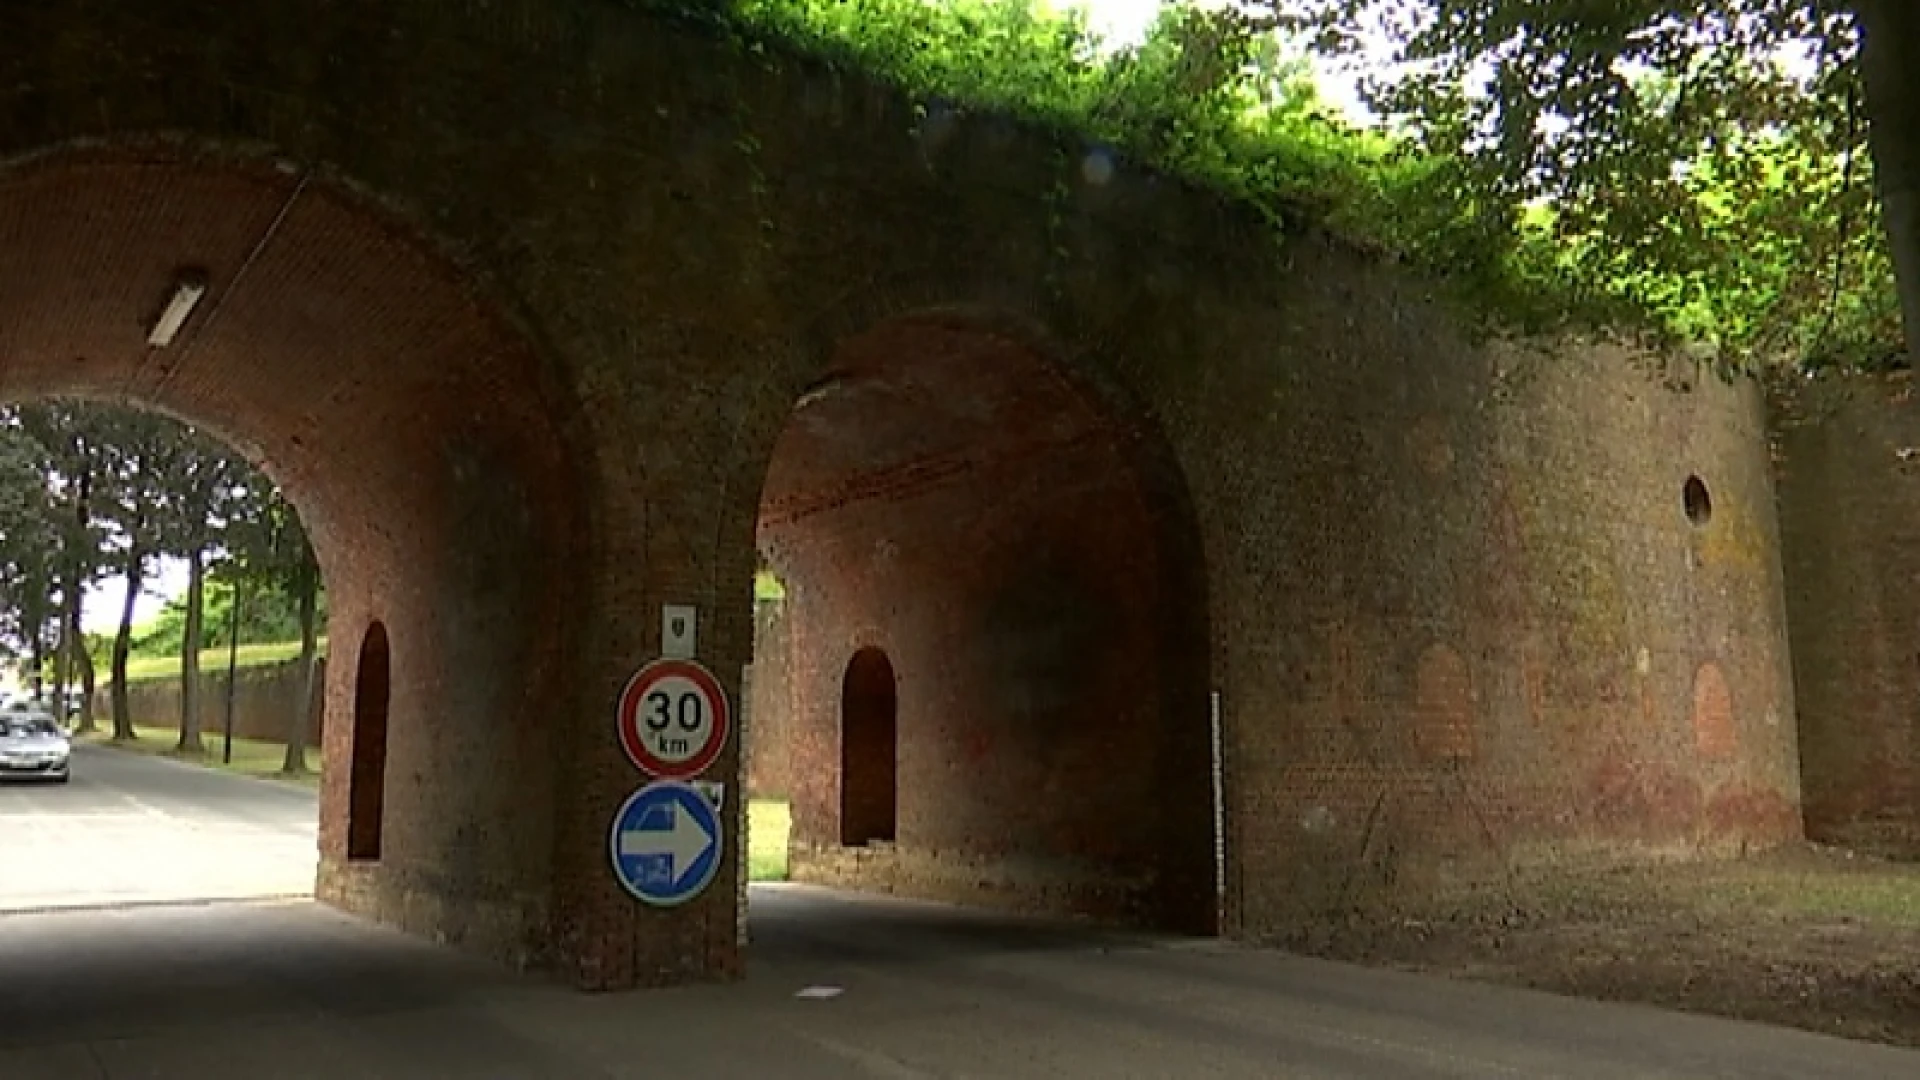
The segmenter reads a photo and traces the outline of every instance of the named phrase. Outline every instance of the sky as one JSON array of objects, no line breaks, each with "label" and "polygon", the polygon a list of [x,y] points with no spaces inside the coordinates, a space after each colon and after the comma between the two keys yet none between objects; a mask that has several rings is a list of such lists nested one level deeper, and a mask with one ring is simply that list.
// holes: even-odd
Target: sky
[{"label": "sky", "polygon": [[1088,12],[1093,28],[1109,40],[1137,41],[1151,22],[1162,0],[1080,0],[1079,4],[1069,3],[1061,5],[1066,7],[1079,6]]},{"label": "sky", "polygon": [[[1161,6],[1161,0],[1053,0],[1062,8],[1079,8],[1087,12],[1091,28],[1112,47],[1140,42]],[[1366,122],[1372,117],[1358,98],[1354,74],[1345,66],[1317,56],[1312,59],[1323,100],[1339,109],[1355,122]],[[1369,40],[1373,35],[1362,32],[1363,46],[1369,53],[1377,50],[1384,56],[1388,43],[1383,36],[1376,43]]]},{"label": "sky", "polygon": [[[185,592],[188,574],[185,560],[168,558],[149,566],[140,599],[136,601],[135,625],[155,617],[164,606],[167,599]],[[117,575],[101,581],[88,590],[82,601],[82,631],[88,633],[111,633],[117,630],[125,593],[125,577]]]}]

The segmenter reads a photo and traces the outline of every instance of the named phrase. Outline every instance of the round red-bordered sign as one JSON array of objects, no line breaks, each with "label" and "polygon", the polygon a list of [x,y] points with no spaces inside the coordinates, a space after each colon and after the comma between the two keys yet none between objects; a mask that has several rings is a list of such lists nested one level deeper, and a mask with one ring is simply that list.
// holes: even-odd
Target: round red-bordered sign
[{"label": "round red-bordered sign", "polygon": [[712,673],[697,661],[663,658],[644,665],[622,691],[617,714],[618,737],[627,756],[641,771],[662,779],[689,779],[711,767],[723,751],[731,730],[730,704],[724,689]]}]

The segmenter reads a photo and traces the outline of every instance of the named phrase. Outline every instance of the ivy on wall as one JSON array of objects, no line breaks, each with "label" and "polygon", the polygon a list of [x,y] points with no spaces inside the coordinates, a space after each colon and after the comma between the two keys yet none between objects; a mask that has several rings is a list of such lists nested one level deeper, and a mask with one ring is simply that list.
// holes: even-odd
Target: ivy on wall
[{"label": "ivy on wall", "polygon": [[763,56],[789,50],[879,78],[913,96],[1004,114],[1114,148],[1128,158],[1202,186],[1258,211],[1277,227],[1305,219],[1425,269],[1493,325],[1534,332],[1564,325],[1606,325],[1711,345],[1726,366],[1820,362],[1866,362],[1885,354],[1887,334],[1897,322],[1890,265],[1875,247],[1872,230],[1856,228],[1851,277],[1828,296],[1808,264],[1831,223],[1796,210],[1810,186],[1850,183],[1838,161],[1810,160],[1793,140],[1760,138],[1689,177],[1687,195],[1700,206],[1686,258],[1648,259],[1603,232],[1570,235],[1550,206],[1519,206],[1491,197],[1473,161],[1349,124],[1317,95],[1307,55],[1243,12],[1169,2],[1140,45],[1105,50],[1076,9],[1060,12],[1023,0],[628,0],[699,22]]}]

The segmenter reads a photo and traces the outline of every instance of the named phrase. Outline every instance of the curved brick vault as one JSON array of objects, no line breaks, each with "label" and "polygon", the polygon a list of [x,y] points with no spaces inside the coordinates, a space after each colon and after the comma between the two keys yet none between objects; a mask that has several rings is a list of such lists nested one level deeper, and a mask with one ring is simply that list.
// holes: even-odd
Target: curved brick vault
[{"label": "curved brick vault", "polygon": [[[562,576],[575,508],[540,373],[527,350],[465,290],[451,268],[406,233],[332,184],[258,162],[196,160],[173,151],[98,150],[43,156],[0,175],[0,398],[76,395],[152,407],[202,426],[242,449],[288,490],[310,529],[331,589],[329,715],[352,716],[361,641],[376,624],[390,637],[390,705],[377,859],[348,859],[349,803],[369,829],[371,773],[333,764],[378,756],[379,748],[355,745],[352,723],[328,724],[321,818],[321,894],[354,907],[378,907],[452,938],[478,934],[537,952],[548,905],[550,826],[543,810],[553,760],[539,705],[553,695],[569,582]],[[204,270],[207,294],[170,348],[148,349],[145,336],[183,266]]]},{"label": "curved brick vault", "polygon": [[[1135,461],[1165,454],[1151,432],[1112,413],[1029,342],[966,317],[928,315],[894,320],[840,344],[830,375],[800,400],[776,448],[763,493],[760,546],[789,589],[780,627],[756,651],[785,653],[756,687],[754,753],[794,802],[794,872],[803,878],[1050,912],[1085,914],[1186,931],[1214,928],[1204,597],[1183,496]],[[855,656],[878,650],[891,662],[897,728],[872,739],[859,733]],[[884,828],[852,825],[879,812]]]}]

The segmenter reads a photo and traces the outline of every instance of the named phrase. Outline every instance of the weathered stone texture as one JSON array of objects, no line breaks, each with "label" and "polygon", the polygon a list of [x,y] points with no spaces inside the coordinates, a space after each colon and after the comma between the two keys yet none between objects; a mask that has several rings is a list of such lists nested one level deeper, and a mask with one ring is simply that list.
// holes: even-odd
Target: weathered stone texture
[{"label": "weathered stone texture", "polygon": [[[331,770],[323,794],[324,894],[356,909],[529,963],[548,960],[588,988],[737,973],[739,891],[719,887],[673,912],[633,904],[606,870],[606,822],[639,779],[612,737],[613,702],[634,668],[657,650],[661,603],[699,605],[701,656],[735,692],[753,649],[751,586],[763,487],[794,404],[863,335],[941,310],[1014,335],[1070,393],[1031,399],[1104,433],[1056,462],[1094,504],[1153,519],[1151,545],[1119,545],[1013,478],[946,489],[942,512],[977,514],[979,546],[897,507],[838,511],[806,590],[840,589],[865,532],[891,532],[907,558],[820,618],[887,637],[906,693],[963,707],[911,768],[981,745],[972,785],[943,776],[919,818],[945,846],[905,853],[898,872],[959,890],[1016,835],[1047,838],[1032,876],[1079,896],[1095,865],[1153,879],[1194,882],[1207,861],[1208,692],[1219,692],[1225,733],[1228,931],[1252,936],[1419,895],[1451,876],[1493,881],[1512,862],[1733,851],[1798,835],[1798,791],[1771,491],[1751,388],[1667,389],[1620,350],[1567,344],[1550,357],[1465,341],[1444,306],[1412,277],[1313,233],[1278,240],[1256,219],[1160,177],[1081,168],[1087,152],[998,120],[916,107],[888,90],[771,52],[738,50],[601,1],[58,0],[0,10],[0,156],[36,155],[0,177],[0,395],[75,392],[140,400],[204,423],[262,457],[307,514],[332,586],[332,641],[357,641],[376,618],[391,632],[393,673],[385,854],[374,864],[344,860],[345,769]],[[908,603],[932,595],[980,627],[992,608],[968,581],[1035,595],[1014,573],[1055,537],[1104,627],[1090,659],[953,696],[1004,631],[971,643]],[[147,355],[140,330],[184,261],[211,268],[215,298],[178,349]],[[1072,743],[1016,729],[1005,693],[1088,696]],[[802,696],[830,685],[850,643],[793,623],[788,667]],[[1160,784],[1174,791],[1167,834],[1128,848],[1094,832]],[[349,716],[358,672],[336,652],[328,716]],[[1710,485],[1714,516],[1691,524],[1679,494],[1690,472]],[[1083,737],[1096,700],[1116,717],[1110,761]],[[794,776],[808,830],[821,830],[819,776]],[[903,655],[939,656],[946,641],[956,670],[931,679]],[[328,760],[351,760],[351,724],[328,724]],[[872,361],[911,368],[913,348],[895,343]],[[1017,408],[1004,435],[1044,437]],[[712,775],[739,781],[737,745]]]},{"label": "weathered stone texture", "polygon": [[[874,884],[909,894],[1008,903],[1028,911],[1097,915],[1171,929],[1213,929],[1210,791],[1203,598],[1162,559],[1192,527],[1187,507],[1144,483],[1125,444],[1152,439],[1099,410],[1039,351],[1045,347],[963,317],[899,319],[843,344],[830,379],[803,402],[775,449],[761,510],[761,551],[790,587],[784,606],[787,695],[765,711],[784,714],[796,875],[812,880]],[[894,763],[849,761],[847,769],[897,770],[898,838],[884,848],[842,859],[843,755],[863,742],[844,733],[842,700],[851,660],[860,649],[881,649],[897,683],[898,743],[875,751]]]},{"label": "weathered stone texture", "polygon": [[[298,660],[240,668],[234,681],[233,732],[237,738],[285,741],[294,714],[306,689],[306,675]],[[178,729],[181,712],[181,681],[176,677],[130,681],[128,691],[130,717],[136,725]],[[211,734],[225,730],[228,679],[225,667],[201,671],[199,695],[202,731]],[[310,747],[320,747],[326,718],[322,694],[316,692],[308,704],[307,731]],[[96,716],[104,726],[112,720],[111,688],[101,687],[95,694]],[[318,660],[317,689],[325,687],[325,659]]]},{"label": "weathered stone texture", "polygon": [[1920,413],[1914,408],[1910,378],[1834,375],[1786,386],[1774,397],[1783,539],[1808,834],[1817,840],[1902,858],[1920,857],[1920,589],[1920,547],[1915,542],[1920,516]]}]

